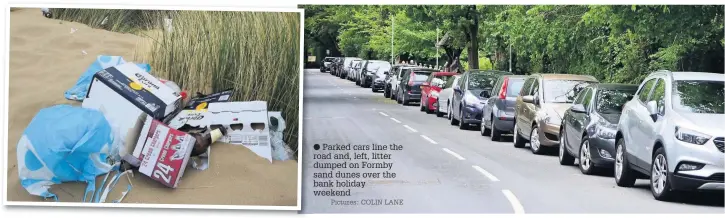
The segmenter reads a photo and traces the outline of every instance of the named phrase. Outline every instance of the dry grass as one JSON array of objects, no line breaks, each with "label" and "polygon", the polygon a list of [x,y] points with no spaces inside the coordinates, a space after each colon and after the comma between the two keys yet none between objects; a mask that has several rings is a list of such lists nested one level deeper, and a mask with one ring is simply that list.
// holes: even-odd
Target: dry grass
[{"label": "dry grass", "polygon": [[[233,100],[240,101],[262,100],[268,102],[269,111],[282,111],[287,125],[285,132],[285,141],[295,152],[296,158],[299,125],[300,37],[300,17],[298,13],[284,12],[175,11],[81,9],[53,9],[54,18],[84,23],[92,27],[106,29],[111,31],[136,33],[150,37],[152,41],[148,53],[139,55],[134,60],[148,62],[152,67],[152,73],[163,78],[168,78],[193,93],[197,91],[208,93],[229,88],[235,88],[235,96]],[[142,34],[154,29],[163,29],[163,18],[173,17],[173,28],[172,32],[160,31],[151,31],[156,34]],[[105,18],[109,18],[105,24],[100,25]]]}]

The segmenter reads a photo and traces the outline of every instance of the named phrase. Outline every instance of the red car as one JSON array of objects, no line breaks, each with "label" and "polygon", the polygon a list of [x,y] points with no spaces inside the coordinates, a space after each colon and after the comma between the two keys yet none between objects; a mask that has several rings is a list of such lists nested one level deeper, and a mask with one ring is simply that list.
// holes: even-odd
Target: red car
[{"label": "red car", "polygon": [[438,106],[437,103],[438,94],[445,86],[446,81],[451,77],[458,74],[454,72],[434,72],[421,86],[421,95],[420,110],[430,114],[434,112]]}]

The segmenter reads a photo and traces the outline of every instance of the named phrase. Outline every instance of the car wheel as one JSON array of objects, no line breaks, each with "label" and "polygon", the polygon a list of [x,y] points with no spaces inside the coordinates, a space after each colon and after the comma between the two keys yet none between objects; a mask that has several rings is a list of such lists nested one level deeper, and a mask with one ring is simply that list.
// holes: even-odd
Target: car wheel
[{"label": "car wheel", "polygon": [[558,156],[560,165],[565,165],[569,166],[574,164],[574,162],[575,158],[571,155],[569,153],[566,149],[567,145],[566,138],[566,132],[562,130],[561,133],[561,137],[560,135],[561,142],[559,146],[559,154]]},{"label": "car wheel", "polygon": [[386,85],[383,91],[383,94],[385,98],[390,98],[390,94],[389,89]]},{"label": "car wheel", "polygon": [[615,167],[614,178],[617,185],[621,187],[632,187],[636,181],[635,172],[630,168],[626,153],[626,146],[623,138],[618,140],[616,146]]},{"label": "car wheel", "polygon": [[526,140],[519,134],[518,127],[518,126],[515,120],[514,123],[514,136],[513,143],[515,148],[524,148],[526,143]]},{"label": "car wheel", "polygon": [[396,100],[398,104],[402,104],[402,101],[400,97],[400,94],[399,91],[397,95],[396,93]]},{"label": "car wheel", "polygon": [[[481,132],[481,136],[489,136],[490,134],[490,129],[485,126],[485,118],[482,118],[480,125]],[[493,123],[493,119],[491,122]]]},{"label": "car wheel", "polygon": [[675,190],[672,190],[669,179],[668,165],[666,155],[664,148],[660,147],[655,152],[652,162],[651,167],[650,188],[655,199],[657,200],[664,201],[672,199],[676,194]]},{"label": "car wheel", "polygon": [[420,111],[423,112],[427,111],[427,110],[424,105],[425,105],[423,102],[422,98],[419,105],[420,105]]},{"label": "car wheel", "polygon": [[492,118],[491,123],[491,140],[494,141],[500,141],[501,137],[501,131],[497,129],[496,129],[494,120]]},{"label": "car wheel", "polygon": [[465,122],[463,118],[464,116],[463,117],[462,106],[460,109],[459,107],[459,111],[460,119],[458,123],[459,129],[462,130],[467,130],[468,128],[468,124],[466,123]]},{"label": "car wheel", "polygon": [[401,95],[402,101],[402,105],[406,106],[409,105],[409,100],[406,99],[406,94],[401,94],[402,96]]},{"label": "car wheel", "polygon": [[535,124],[531,131],[530,136],[530,148],[532,152],[533,153],[538,155],[543,154],[545,149],[541,146],[540,141],[540,139],[538,131],[538,126],[536,125]]},{"label": "car wheel", "polygon": [[450,124],[455,126],[459,124],[459,122],[455,117],[455,116],[452,112],[452,105],[449,109]]},{"label": "car wheel", "polygon": [[588,139],[588,136],[585,135],[582,140],[582,143],[580,148],[579,157],[579,167],[581,172],[586,175],[591,175],[597,172],[598,168],[593,164],[592,160],[590,143]]},{"label": "car wheel", "polygon": [[439,100],[437,100],[436,103],[438,106],[436,108],[435,113],[437,117],[442,117],[443,115],[444,114],[440,112],[440,109],[441,105]]}]

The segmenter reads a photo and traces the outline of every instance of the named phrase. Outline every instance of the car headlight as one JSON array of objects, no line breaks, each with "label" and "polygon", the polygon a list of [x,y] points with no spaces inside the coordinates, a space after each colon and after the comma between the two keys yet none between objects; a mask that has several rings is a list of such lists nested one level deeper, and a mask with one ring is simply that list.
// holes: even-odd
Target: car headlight
[{"label": "car headlight", "polygon": [[559,125],[561,124],[561,119],[556,115],[548,115],[544,118],[544,122],[548,124],[552,124]]},{"label": "car headlight", "polygon": [[600,126],[596,128],[596,134],[602,138],[607,139],[614,139],[616,135],[616,130]]},{"label": "car headlight", "polygon": [[706,143],[711,137],[711,136],[692,130],[688,129],[677,126],[675,128],[675,138],[681,141],[693,144],[702,145]]}]

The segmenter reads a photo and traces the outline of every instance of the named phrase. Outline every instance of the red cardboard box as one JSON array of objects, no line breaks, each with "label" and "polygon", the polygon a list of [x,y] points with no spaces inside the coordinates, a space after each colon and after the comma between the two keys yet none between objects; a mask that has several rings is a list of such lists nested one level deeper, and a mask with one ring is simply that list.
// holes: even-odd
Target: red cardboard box
[{"label": "red cardboard box", "polygon": [[139,172],[140,172],[165,185],[172,188],[176,188],[181,178],[188,163],[195,142],[195,138],[184,132],[171,128],[163,123],[154,119],[149,116],[146,120],[135,149],[133,155],[140,160]]}]

